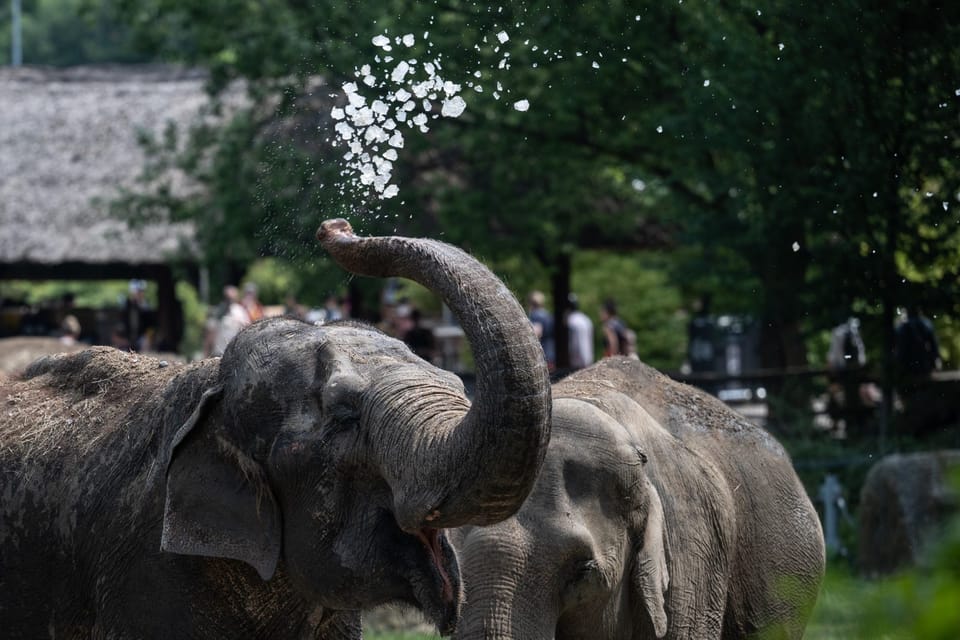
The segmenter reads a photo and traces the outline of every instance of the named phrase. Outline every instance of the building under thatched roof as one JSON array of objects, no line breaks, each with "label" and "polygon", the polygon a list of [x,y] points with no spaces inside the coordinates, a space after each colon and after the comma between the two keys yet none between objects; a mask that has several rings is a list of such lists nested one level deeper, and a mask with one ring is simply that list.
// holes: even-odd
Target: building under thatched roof
[{"label": "building under thatched roof", "polygon": [[[143,278],[159,282],[161,308],[175,306],[170,263],[195,260],[190,224],[153,224],[133,229],[109,210],[123,189],[136,189],[137,179],[144,167],[145,153],[137,139],[144,133],[159,135],[171,122],[184,132],[208,104],[203,73],[167,67],[119,66],[115,67],[39,68],[0,68],[0,279],[114,279]],[[175,317],[161,318],[162,330],[174,331]]]}]

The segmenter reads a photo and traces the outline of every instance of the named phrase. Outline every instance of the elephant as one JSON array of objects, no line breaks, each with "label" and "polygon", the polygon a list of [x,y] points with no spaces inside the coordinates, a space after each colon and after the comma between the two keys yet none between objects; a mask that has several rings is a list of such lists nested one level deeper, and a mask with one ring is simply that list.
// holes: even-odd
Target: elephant
[{"label": "elephant", "polygon": [[527,496],[544,459],[550,430],[551,389],[542,350],[519,302],[485,266],[461,250],[433,240],[396,237],[357,237],[345,220],[326,220],[317,232],[321,245],[341,264],[358,275],[410,277],[441,295],[460,321],[477,363],[477,387],[469,400],[460,379],[417,358],[403,343],[355,320],[316,326],[287,317],[257,321],[235,337],[221,356],[181,366],[105,347],[41,359],[0,385],[0,620],[5,638],[360,638],[360,610],[391,601],[417,606],[446,635],[453,631],[462,599],[458,565],[444,530],[461,525],[489,525],[513,515]]},{"label": "elephant", "polygon": [[929,559],[932,547],[955,515],[960,514],[960,496],[952,485],[952,478],[960,472],[960,449],[939,449],[930,451],[889,454],[871,466],[861,487],[857,512],[858,534],[857,556],[860,573],[868,578],[876,578],[914,567],[922,567]]},{"label": "elephant", "polygon": [[746,420],[712,396],[673,380],[636,359],[621,356],[604,359],[553,384],[552,430],[546,460],[531,494],[515,516],[485,528],[465,526],[450,534],[460,560],[465,599],[457,639],[592,640],[800,638],[814,605],[825,568],[824,539],[819,519],[783,448],[768,432]]}]

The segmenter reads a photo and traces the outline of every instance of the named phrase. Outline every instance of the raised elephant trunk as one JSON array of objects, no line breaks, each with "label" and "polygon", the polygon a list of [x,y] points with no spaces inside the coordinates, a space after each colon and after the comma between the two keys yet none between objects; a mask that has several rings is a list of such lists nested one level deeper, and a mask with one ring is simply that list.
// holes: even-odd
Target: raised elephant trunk
[{"label": "raised elephant trunk", "polygon": [[[545,454],[550,432],[551,393],[547,368],[541,346],[520,304],[500,280],[475,259],[455,247],[434,240],[393,237],[357,237],[344,219],[326,220],[316,234],[321,243],[339,264],[355,274],[382,277],[404,277],[418,282],[440,295],[457,317],[473,351],[478,378],[474,402],[467,411],[465,402],[426,411],[419,407],[415,422],[422,425],[422,439],[430,438],[428,445],[411,448],[416,459],[406,459],[400,467],[389,471],[398,478],[417,477],[431,485],[430,496],[418,504],[403,504],[396,515],[401,526],[408,531],[499,522],[516,512],[532,488]],[[443,424],[425,424],[434,419]]]}]

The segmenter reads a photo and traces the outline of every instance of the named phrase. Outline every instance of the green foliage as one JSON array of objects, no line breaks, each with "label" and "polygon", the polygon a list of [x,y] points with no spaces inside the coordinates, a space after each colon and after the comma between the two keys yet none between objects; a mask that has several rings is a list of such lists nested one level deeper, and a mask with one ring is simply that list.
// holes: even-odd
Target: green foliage
[{"label": "green foliage", "polygon": [[[24,64],[62,66],[83,64],[144,62],[149,58],[134,45],[131,30],[102,3],[89,0],[22,0],[22,44]],[[0,5],[0,65],[10,64],[11,48],[11,4],[8,0]]]},{"label": "green foliage", "polygon": [[258,289],[258,298],[264,305],[274,305],[283,304],[288,294],[295,294],[303,286],[300,280],[299,272],[290,265],[276,258],[262,258],[253,262],[247,272],[244,281],[256,284]]},{"label": "green foliage", "polygon": [[[187,0],[113,0],[107,4],[130,24],[140,45],[164,57],[211,68],[216,88],[235,77],[247,79],[255,104],[222,130],[195,132],[187,156],[174,159],[209,188],[208,195],[191,203],[155,202],[176,217],[196,220],[212,263],[244,264],[262,255],[282,255],[294,262],[314,260],[313,230],[319,219],[369,206],[371,215],[353,217],[357,231],[435,234],[498,261],[513,253],[539,262],[558,295],[569,277],[564,266],[583,249],[632,249],[671,241],[678,245],[671,274],[686,298],[712,291],[717,312],[751,313],[762,320],[769,366],[803,363],[805,336],[835,323],[837,314],[856,312],[880,353],[897,305],[916,300],[938,318],[960,315],[960,227],[955,220],[960,140],[953,134],[960,104],[953,94],[960,67],[958,8],[928,1],[885,0],[874,11],[844,0],[820,12],[779,0],[758,8],[746,3],[510,2],[493,7],[464,2],[303,3],[284,0],[251,3]],[[503,27],[512,33],[510,64],[483,79],[501,81],[508,92],[498,101],[490,90],[467,95],[469,110],[456,121],[437,120],[428,136],[411,136],[396,169],[404,197],[381,210],[341,190],[336,153],[327,146],[329,104],[307,80],[322,75],[334,88],[376,54],[369,37],[376,32],[429,34],[435,52],[442,52],[445,76],[461,80],[497,64],[497,54],[473,48]],[[531,111],[522,114],[508,107],[519,96],[531,100]],[[410,54],[426,54],[422,41]]]},{"label": "green foliage", "polygon": [[953,640],[960,625],[960,569],[960,517],[955,517],[946,529],[940,541],[934,546],[926,566],[901,573],[894,577],[876,581],[869,581],[854,576],[846,566],[834,564],[829,566],[812,619],[804,637],[816,640],[845,640],[849,638],[904,640]]},{"label": "green foliage", "polygon": [[[932,640],[954,640],[960,627],[960,557],[960,514],[956,514],[932,549],[924,566],[880,582],[871,590],[865,602],[867,612],[860,620],[860,638],[873,638],[882,632],[897,638],[920,638]],[[953,478],[954,491],[960,496],[960,473]]]},{"label": "green foliage", "polygon": [[407,298],[412,305],[419,310],[426,316],[440,316],[442,307],[442,300],[435,294],[428,289],[411,280],[402,279],[398,279],[397,300]]},{"label": "green foliage", "polygon": [[[128,292],[129,281],[8,281],[0,281],[0,298],[19,302],[31,306],[50,306],[57,305],[64,294],[69,293],[74,294],[74,306],[85,308],[96,308],[119,307],[123,305]],[[148,304],[156,306],[157,297],[156,282],[147,282],[145,297]]]},{"label": "green foliage", "polygon": [[175,294],[181,305],[183,314],[184,326],[184,333],[179,346],[180,353],[192,359],[197,353],[202,355],[203,347],[204,331],[208,308],[199,298],[198,293],[194,287],[185,281],[178,281],[175,286]]}]

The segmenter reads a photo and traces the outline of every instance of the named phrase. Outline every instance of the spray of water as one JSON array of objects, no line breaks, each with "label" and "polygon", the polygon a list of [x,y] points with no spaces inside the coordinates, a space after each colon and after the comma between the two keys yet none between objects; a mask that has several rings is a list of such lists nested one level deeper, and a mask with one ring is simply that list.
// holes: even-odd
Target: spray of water
[{"label": "spray of water", "polygon": [[[411,131],[423,134],[429,132],[431,121],[441,118],[458,118],[469,106],[462,94],[465,87],[479,93],[483,93],[482,72],[478,69],[467,80],[456,82],[444,77],[442,54],[431,55],[432,45],[426,32],[422,37],[427,44],[426,60],[413,57],[411,50],[418,40],[412,32],[398,37],[382,33],[372,37],[372,44],[381,50],[371,64],[364,64],[354,70],[354,81],[344,83],[341,88],[347,104],[332,108],[330,115],[335,120],[333,145],[344,148],[342,177],[344,182],[361,192],[382,200],[397,197],[400,188],[393,180],[394,166],[405,143],[405,134]],[[509,41],[508,33],[502,29],[495,36],[497,44],[494,51],[500,54],[497,69],[508,69],[510,53],[499,49]],[[528,100],[519,100],[513,104],[516,110],[525,111],[530,107]],[[503,85],[498,81],[492,95],[497,100],[504,93]]]},{"label": "spray of water", "polygon": [[[499,100],[512,93],[496,76],[512,68],[510,46],[522,46],[540,59],[531,66],[564,60],[564,54],[560,51],[542,48],[527,39],[515,42],[506,29],[498,28],[472,47],[478,52],[491,51],[494,55],[486,70],[477,69],[465,78],[452,80],[444,76],[442,54],[435,53],[427,31],[419,39],[426,51],[415,57],[418,38],[412,33],[393,35],[385,31],[374,36],[370,42],[380,50],[372,62],[354,69],[354,79],[341,85],[345,102],[331,109],[330,115],[335,122],[332,145],[343,148],[340,195],[349,191],[362,197],[372,204],[397,197],[400,190],[394,179],[394,167],[404,147],[406,133],[425,134],[429,132],[432,122],[440,118],[458,118],[469,108],[468,99],[463,96],[465,89],[481,94],[488,88],[492,99]],[[532,107],[529,99],[521,97],[510,102],[513,109],[525,113]],[[595,52],[590,66],[595,70],[600,69],[601,52]],[[577,51],[574,59],[585,57],[585,52]],[[518,22],[515,26],[519,30],[524,23]]]}]

